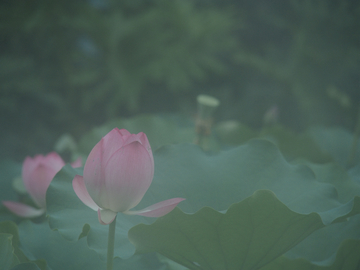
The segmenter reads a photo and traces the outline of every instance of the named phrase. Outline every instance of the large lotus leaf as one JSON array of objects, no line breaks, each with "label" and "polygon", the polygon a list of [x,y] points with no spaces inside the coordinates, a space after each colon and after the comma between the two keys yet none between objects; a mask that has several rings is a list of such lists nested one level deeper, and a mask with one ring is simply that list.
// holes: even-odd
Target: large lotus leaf
[{"label": "large lotus leaf", "polygon": [[12,245],[17,246],[18,246],[19,242],[19,236],[17,226],[14,222],[10,221],[6,221],[4,222],[0,222],[0,233],[12,234]]},{"label": "large lotus leaf", "polygon": [[[327,226],[323,228],[318,230],[308,237],[302,242],[284,255],[291,259],[304,258],[309,261],[316,263],[328,264],[332,262],[331,258],[335,259],[335,255],[339,246],[344,240],[349,239],[360,240],[360,215],[355,215],[357,216],[350,217],[346,222],[336,223]],[[360,258],[360,252],[359,255]]]},{"label": "large lotus leaf", "polygon": [[350,169],[348,171],[349,176],[351,177],[353,181],[359,185],[360,185],[360,164],[358,164],[356,165]]},{"label": "large lotus leaf", "polygon": [[104,263],[95,252],[87,248],[85,238],[75,242],[66,241],[57,231],[52,231],[46,223],[35,224],[28,220],[27,220],[19,224],[19,233],[23,251],[31,260],[40,259],[45,259],[49,268],[53,270],[59,269],[101,269]]},{"label": "large lotus leaf", "polygon": [[[45,270],[46,268],[46,264],[47,263],[42,260],[37,260],[33,262],[30,262],[30,261],[24,254],[19,247],[20,246],[20,242],[18,228],[16,224],[14,222],[10,221],[0,222],[0,233],[3,234],[8,234],[12,236],[13,258],[17,264],[18,263],[12,270],[15,269],[38,269]],[[2,265],[1,262],[0,265]]]},{"label": "large lotus leaf", "polygon": [[[353,134],[346,130],[342,128],[338,127],[324,128],[326,127],[312,127],[308,132],[316,142],[322,150],[328,153],[333,157],[335,161],[344,166],[348,165],[347,163],[350,155],[353,142]],[[358,144],[356,150],[353,162],[353,164],[358,164],[360,161],[360,144]]]},{"label": "large lotus leaf", "polygon": [[360,185],[352,180],[350,176],[342,166],[336,163],[320,164],[306,163],[313,171],[315,173],[317,181],[331,184],[335,186],[338,194],[339,201],[345,203],[351,200],[356,196],[360,196]]},{"label": "large lotus leaf", "polygon": [[360,240],[349,239],[342,242],[334,259],[334,261],[323,263],[319,265],[318,263],[312,263],[302,258],[293,260],[288,258],[284,256],[280,257],[262,268],[260,270],[289,270],[287,269],[296,270],[358,270],[360,263]]},{"label": "large lotus leaf", "polygon": [[1,233],[0,233],[0,266],[4,268],[1,269],[9,269],[14,266],[20,263],[17,257],[14,253],[14,249],[12,243],[13,234]]},{"label": "large lotus leaf", "polygon": [[[101,258],[94,250],[89,249],[85,237],[77,241],[69,241],[60,235],[58,231],[54,231],[50,229],[47,223],[36,224],[27,220],[21,223],[19,227],[20,238],[23,251],[32,259],[45,259],[49,269],[54,270],[72,269],[76,270],[80,269],[95,270],[105,269],[106,265],[106,261]],[[117,257],[114,261],[114,269],[135,269],[144,270],[149,268],[154,269],[159,269],[159,263],[155,256],[151,254],[145,257],[135,256],[128,260],[121,260]]]},{"label": "large lotus leaf", "polygon": [[[241,144],[251,138],[267,138],[276,144],[284,155],[290,159],[301,158],[318,163],[325,163],[334,160],[344,166],[346,165],[350,154],[353,143],[353,134],[347,130],[340,127],[312,127],[304,133],[298,134],[280,125],[277,125],[265,128],[258,134],[242,124],[235,122],[230,123],[219,123],[215,130],[222,143],[229,144]],[[358,143],[355,154],[354,164],[360,163],[360,145]]]},{"label": "large lotus leaf", "polygon": [[[207,155],[198,146],[183,144],[163,147],[154,153],[155,165],[155,173],[154,180],[139,207],[144,207],[151,203],[173,197],[183,197],[187,199],[178,206],[185,212],[193,213],[206,205],[217,210],[225,210],[233,203],[244,199],[259,189],[268,189],[273,191],[279,199],[292,210],[304,214],[316,212],[324,216],[324,222],[329,223],[338,217],[349,213],[352,209],[352,200],[345,206],[339,199],[338,193],[344,194],[343,190],[347,190],[349,186],[347,182],[339,183],[335,186],[324,179],[318,181],[315,174],[308,166],[291,164],[286,161],[276,146],[267,140],[251,140],[246,144],[215,155]],[[329,167],[324,169],[324,175],[327,169],[332,169]]]},{"label": "large lotus leaf", "polygon": [[114,270],[118,269],[119,270],[135,270],[133,269],[140,270],[167,270],[166,266],[159,260],[155,253],[150,253],[152,254],[147,254],[135,255],[128,259],[123,259],[117,258],[119,257],[114,258]]},{"label": "large lotus leaf", "polygon": [[240,145],[253,138],[265,138],[271,141],[278,146],[280,150],[285,156],[287,158],[291,160],[301,158],[318,163],[322,163],[329,162],[333,160],[330,154],[323,150],[308,133],[297,133],[281,125],[275,125],[263,128],[260,132],[256,132],[245,125],[235,121],[227,121],[225,122],[221,122],[215,126],[215,133],[222,144],[229,145]]},{"label": "large lotus leaf", "polygon": [[195,136],[194,128],[190,120],[173,116],[164,117],[166,116],[150,115],[144,114],[132,118],[113,120],[99,127],[95,128],[88,134],[83,137],[80,142],[80,150],[84,153],[89,153],[96,143],[104,136],[115,127],[127,129],[129,132],[134,133],[145,132],[151,144],[152,149],[156,149],[163,145],[184,142],[191,142],[194,140]]},{"label": "large lotus leaf", "polygon": [[239,203],[233,204],[224,215],[210,208],[206,207],[192,215],[186,214],[177,208],[151,225],[140,224],[129,230],[129,238],[136,247],[138,252],[158,252],[191,269],[238,269],[258,269],[281,255],[303,240],[314,231],[324,226],[319,215],[314,213],[307,215],[298,214],[288,209],[284,204],[279,201],[271,191],[259,190],[251,196]]},{"label": "large lotus leaf", "polygon": [[[208,155],[195,145],[183,144],[165,146],[154,152],[155,168],[155,174],[153,182],[137,210],[157,202],[174,197],[183,197],[187,199],[178,205],[183,211],[193,213],[206,206],[219,210],[226,210],[232,203],[241,201],[259,189],[268,189],[273,191],[279,199],[292,210],[302,214],[317,212],[321,215],[325,223],[330,223],[335,219],[350,213],[355,215],[359,210],[354,208],[354,200],[343,205],[338,199],[338,191],[342,186],[336,187],[331,184],[317,181],[315,174],[308,166],[288,164],[275,145],[265,140],[253,140],[246,144],[230,150],[222,152],[216,155]],[[68,239],[76,240],[85,228],[88,243],[90,247],[105,257],[106,251],[107,227],[99,224],[96,213],[84,205],[77,197],[72,188],[71,182],[75,174],[82,172],[66,166],[56,175],[47,192],[47,212],[51,229],[56,229]],[[140,223],[150,223],[153,219],[136,216],[118,215],[116,233],[116,244],[115,256],[125,258],[133,254],[135,248],[128,242],[127,232],[130,228]]]},{"label": "large lotus leaf", "polygon": [[17,265],[14,267],[10,269],[12,270],[42,270],[34,263],[22,263]]},{"label": "large lotus leaf", "polygon": [[175,270],[188,270],[188,268],[183,266],[172,260],[158,253],[156,253],[160,261],[163,262],[166,268],[164,269]]},{"label": "large lotus leaf", "polygon": [[259,137],[263,137],[269,139],[277,145],[281,151],[287,158],[292,159],[303,158],[313,162],[319,163],[323,163],[332,161],[332,157],[327,152],[323,150],[309,134],[305,133],[297,133],[280,125],[275,125],[264,129],[260,132]]},{"label": "large lotus leaf", "polygon": [[19,248],[20,241],[19,236],[18,228],[16,224],[14,222],[10,221],[3,221],[5,222],[0,222],[0,233],[12,234],[12,245],[14,249],[14,253],[19,260],[19,262],[29,262],[29,260],[23,253]]}]

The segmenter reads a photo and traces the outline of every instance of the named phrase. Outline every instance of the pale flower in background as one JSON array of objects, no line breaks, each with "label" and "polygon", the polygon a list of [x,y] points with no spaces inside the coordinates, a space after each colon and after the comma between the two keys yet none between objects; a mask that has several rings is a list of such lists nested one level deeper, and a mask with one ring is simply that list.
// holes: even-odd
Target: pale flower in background
[{"label": "pale flower in background", "polygon": [[[28,156],[23,163],[22,168],[22,179],[26,190],[34,202],[39,208],[39,209],[30,206],[22,203],[11,201],[4,201],[2,202],[10,211],[19,216],[27,218],[31,218],[39,216],[46,212],[46,192],[52,180],[65,164],[61,157],[56,152],[52,152],[45,156],[41,155],[37,155],[33,158]],[[82,165],[81,159],[77,159],[72,165],[74,167],[81,167]]]}]

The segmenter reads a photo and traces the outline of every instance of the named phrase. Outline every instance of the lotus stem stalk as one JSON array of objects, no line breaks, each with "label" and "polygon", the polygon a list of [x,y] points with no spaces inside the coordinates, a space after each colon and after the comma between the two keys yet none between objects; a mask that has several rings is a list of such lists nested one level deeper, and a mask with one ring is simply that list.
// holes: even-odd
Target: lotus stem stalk
[{"label": "lotus stem stalk", "polygon": [[113,268],[114,249],[115,237],[116,219],[116,215],[115,218],[109,225],[108,243],[107,256],[107,270],[112,270]]},{"label": "lotus stem stalk", "polygon": [[198,112],[196,120],[195,131],[196,129],[197,138],[195,139],[195,143],[201,146],[205,150],[208,148],[207,143],[209,137],[211,133],[212,123],[213,120],[212,117],[215,110],[219,105],[220,101],[213,97],[205,95],[199,95],[197,98],[198,108]]}]

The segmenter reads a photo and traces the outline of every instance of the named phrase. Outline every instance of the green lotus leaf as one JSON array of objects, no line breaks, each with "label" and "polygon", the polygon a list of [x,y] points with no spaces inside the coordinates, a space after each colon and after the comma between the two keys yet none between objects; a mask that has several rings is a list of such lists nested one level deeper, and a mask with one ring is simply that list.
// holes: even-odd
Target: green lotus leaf
[{"label": "green lotus leaf", "polygon": [[[69,241],[62,236],[58,231],[54,231],[50,229],[47,223],[35,224],[28,220],[23,222],[19,226],[19,230],[22,248],[27,255],[32,259],[45,259],[48,267],[47,269],[56,270],[64,270],[62,269],[73,270],[83,269],[92,270],[100,270],[106,268],[106,260],[102,259],[94,250],[89,249],[87,242],[85,237],[77,241]],[[158,269],[161,265],[153,253],[146,256],[134,256],[128,260],[122,260],[118,258],[115,258],[114,263],[114,269],[133,269],[146,270],[148,266],[152,269]]]},{"label": "green lotus leaf", "polygon": [[[342,221],[360,212],[357,196],[352,198],[357,192],[355,187],[351,196],[345,195],[348,190],[354,187],[351,179],[344,181],[329,178],[333,169],[330,165],[321,167],[321,173],[314,171],[307,165],[291,164],[286,160],[274,144],[266,140],[251,140],[247,144],[213,155],[205,154],[199,146],[188,144],[170,145],[164,146],[154,152],[155,172],[154,179],[148,191],[136,209],[140,209],[160,201],[175,197],[182,197],[187,199],[179,204],[180,209],[187,213],[194,213],[204,207],[210,207],[218,211],[223,211],[227,209],[234,203],[242,201],[258,190],[263,189],[271,190],[281,202],[293,211],[302,214],[318,213],[324,224]],[[96,212],[84,205],[78,198],[72,188],[72,180],[76,174],[82,174],[81,169],[74,169],[67,164],[57,175],[51,183],[47,192],[47,211],[50,227],[57,230],[67,239],[73,241],[85,238],[89,247],[105,258],[107,242],[107,227],[99,224]],[[150,224],[156,219],[118,214],[115,242],[115,256],[122,258],[128,258],[134,254],[135,248],[129,241],[127,235],[128,230],[139,223]]]},{"label": "green lotus leaf", "polygon": [[329,262],[320,264],[312,263],[302,258],[292,260],[284,256],[280,257],[274,261],[265,266],[260,270],[286,270],[290,269],[295,270],[358,270],[360,263],[360,240],[349,239],[342,242],[337,253],[334,257],[334,261]]},{"label": "green lotus leaf", "polygon": [[[290,259],[298,259],[303,258],[310,262],[315,264],[330,265],[334,260],[339,247],[343,241],[348,240],[346,239],[360,240],[360,214],[348,218],[346,221],[340,222],[336,222],[316,231],[284,255]],[[360,206],[360,202],[358,202],[358,206]]]},{"label": "green lotus leaf", "polygon": [[42,270],[34,263],[22,263],[17,265],[14,267],[10,269],[12,270]]},{"label": "green lotus leaf", "polygon": [[22,263],[17,265],[14,267],[10,269],[12,270],[42,270],[34,263]]},{"label": "green lotus leaf", "polygon": [[293,212],[277,199],[271,191],[259,190],[250,197],[238,203],[232,205],[224,214],[207,207],[203,208],[194,214],[185,214],[178,208],[150,225],[140,224],[129,230],[129,237],[139,253],[155,251],[191,269],[259,269],[292,248],[316,230],[324,226],[319,215],[314,213],[308,215],[304,215]]},{"label": "green lotus leaf", "polygon": [[351,151],[353,143],[353,134],[346,130],[342,128],[338,127],[332,127],[328,128],[322,127],[314,127],[308,130],[308,134],[312,137],[322,150],[328,153],[332,156],[335,161],[344,166],[348,165],[359,164],[360,160],[360,145],[358,144],[355,151],[354,160],[352,160],[352,164],[348,164],[349,158]]},{"label": "green lotus leaf", "polygon": [[3,268],[4,269],[9,269],[14,266],[20,263],[17,257],[14,253],[14,249],[12,245],[12,240],[13,236],[12,234],[0,233],[0,264]]}]

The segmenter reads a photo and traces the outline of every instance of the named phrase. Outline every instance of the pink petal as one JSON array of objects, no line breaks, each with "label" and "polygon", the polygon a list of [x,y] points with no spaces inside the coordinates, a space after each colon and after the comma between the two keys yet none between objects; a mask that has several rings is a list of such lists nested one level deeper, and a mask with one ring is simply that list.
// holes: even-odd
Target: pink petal
[{"label": "pink petal", "polygon": [[137,134],[132,134],[125,140],[124,145],[124,146],[136,141],[140,142],[144,147],[148,151],[152,161],[152,163],[154,163],[153,158],[151,147],[147,137],[145,133],[141,132]]},{"label": "pink petal", "polygon": [[82,167],[82,159],[80,156],[78,159],[71,163],[71,165],[73,168],[77,168]]},{"label": "pink petal", "polygon": [[102,159],[104,163],[104,164],[108,162],[112,155],[117,151],[124,145],[124,141],[122,133],[118,128],[114,128],[114,129],[104,136],[101,141],[103,141],[102,147],[103,153]]},{"label": "pink petal", "polygon": [[123,137],[124,141],[124,145],[126,145],[132,143],[132,142],[137,141],[143,144],[141,140],[139,139],[143,136],[141,135],[145,135],[146,138],[146,135],[142,132],[141,132],[137,134],[131,134]]},{"label": "pink petal", "polygon": [[100,208],[99,207],[90,196],[87,190],[82,176],[76,175],[73,180],[72,182],[73,188],[76,194],[83,203],[87,206],[96,211]]},{"label": "pink petal", "polygon": [[149,217],[160,217],[172,211],[177,205],[179,203],[184,200],[186,199],[182,198],[173,198],[168,200],[167,200],[157,203],[146,208],[141,210],[135,211],[129,211],[123,212],[124,214],[133,215],[139,215]]},{"label": "pink petal", "polygon": [[136,141],[125,146],[115,153],[113,155],[104,168],[106,190],[101,198],[101,204],[99,201],[99,206],[105,209],[109,209],[115,212],[124,212],[136,206],[141,200],[148,189],[152,181],[154,173],[154,169],[152,157],[144,146],[140,142]]},{"label": "pink petal", "polygon": [[41,163],[44,164],[49,167],[53,169],[56,173],[61,170],[61,169],[65,164],[65,163],[59,155],[55,152],[52,152],[50,153],[44,157]]},{"label": "pink petal", "polygon": [[40,216],[45,213],[45,209],[37,209],[27,205],[21,203],[9,201],[5,201],[1,202],[3,203],[5,207],[15,214],[21,217],[27,218],[31,218]]},{"label": "pink petal", "polygon": [[64,162],[58,154],[54,152],[50,152],[47,156],[38,155],[33,158],[27,157],[23,163],[22,174],[23,181],[26,189],[36,204],[41,208],[45,208],[46,204],[45,198],[47,189],[50,183],[56,174],[65,164]]},{"label": "pink petal", "polygon": [[128,131],[125,129],[117,129],[119,133],[120,133],[122,137],[124,142],[128,139],[127,138],[131,136],[132,134]]},{"label": "pink petal", "polygon": [[43,158],[39,155],[38,155],[33,158],[29,157],[29,156],[25,158],[25,159],[22,166],[22,178],[25,182],[27,178],[28,179],[30,175],[38,165],[42,159]]},{"label": "pink petal", "polygon": [[117,214],[117,213],[114,212],[110,210],[104,210],[99,208],[98,211],[98,216],[99,222],[103,225],[107,225],[111,223],[112,223],[115,218]]},{"label": "pink petal", "polygon": [[100,199],[105,193],[105,182],[104,169],[105,165],[114,153],[120,149],[123,145],[123,141],[121,132],[116,128],[114,128],[97,143],[92,150],[89,155],[85,164],[84,169],[84,173],[83,175],[86,180],[86,186],[88,191],[90,195],[99,206],[101,203]]},{"label": "pink petal", "polygon": [[83,174],[83,178],[86,179],[86,187],[87,191],[94,201],[99,205],[99,199],[98,199],[103,192],[104,186],[104,180],[103,182],[104,177],[102,168],[103,164],[103,158],[102,160],[103,152],[103,139],[98,142],[91,151],[86,161],[84,168]]},{"label": "pink petal", "polygon": [[147,150],[151,149],[150,144],[147,137],[145,133],[141,132],[137,135],[141,135],[139,136],[139,140],[145,148],[149,149]]},{"label": "pink petal", "polygon": [[29,176],[23,179],[25,187],[35,203],[41,208],[46,208],[46,202],[45,200],[47,188],[49,187],[50,183],[56,174],[58,172],[48,167],[44,163],[40,163]]}]

